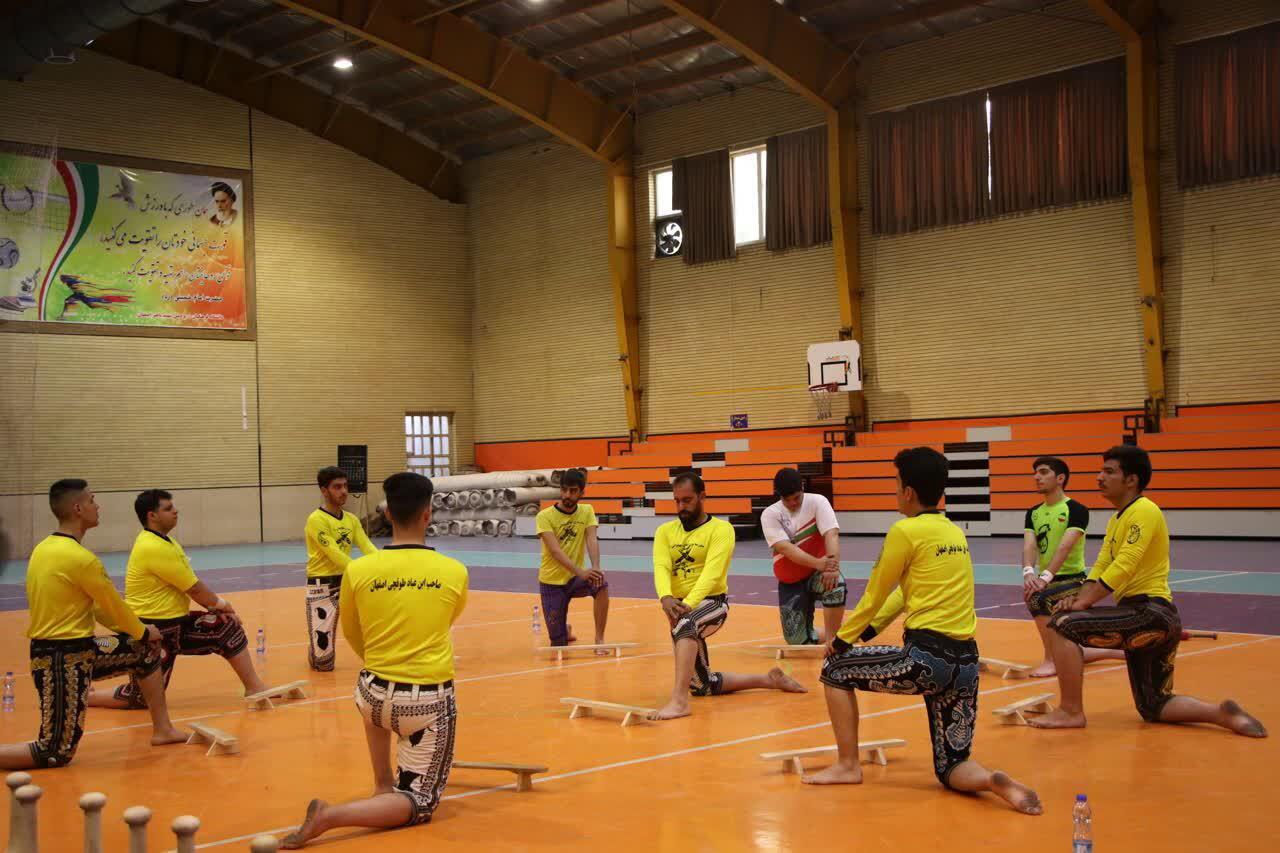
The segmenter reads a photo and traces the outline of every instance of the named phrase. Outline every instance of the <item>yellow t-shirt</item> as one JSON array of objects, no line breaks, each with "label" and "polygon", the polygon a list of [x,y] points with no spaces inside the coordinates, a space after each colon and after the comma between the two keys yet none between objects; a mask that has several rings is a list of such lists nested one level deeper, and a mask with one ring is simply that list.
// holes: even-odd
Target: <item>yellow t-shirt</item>
[{"label": "yellow t-shirt", "polygon": [[[573,513],[566,513],[556,504],[540,511],[536,517],[536,531],[540,538],[543,533],[551,533],[556,537],[563,552],[576,566],[583,566],[587,528],[599,526],[592,505],[579,502]],[[541,583],[558,586],[568,584],[575,576],[552,556],[544,541],[542,545],[541,561],[538,578]]]},{"label": "yellow t-shirt", "polygon": [[905,628],[931,630],[958,640],[972,639],[976,630],[976,614],[974,604],[974,573],[965,534],[941,512],[926,512],[916,516],[899,520],[890,528],[861,600],[845,620],[838,634],[847,643],[857,642],[864,631],[874,621],[883,627],[884,607],[896,587],[900,587],[907,613]]},{"label": "yellow t-shirt", "polygon": [[1173,601],[1168,579],[1170,568],[1169,532],[1165,518],[1159,507],[1150,499],[1141,496],[1109,519],[1104,541],[1090,575],[1090,580],[1098,580],[1111,591],[1117,602],[1127,597],[1146,595]]},{"label": "yellow t-shirt", "polygon": [[72,536],[55,532],[37,545],[28,559],[26,589],[30,618],[27,637],[37,640],[85,639],[94,636],[95,618],[116,633],[125,633],[139,640],[147,630],[118,594],[99,559]]},{"label": "yellow t-shirt", "polygon": [[690,608],[696,607],[708,596],[727,593],[727,572],[737,542],[732,524],[723,519],[710,516],[707,521],[692,530],[686,530],[682,521],[675,519],[660,526],[655,533],[653,553],[655,585],[658,598],[673,595]]},{"label": "yellow t-shirt", "polygon": [[463,564],[424,546],[394,545],[351,562],[342,578],[339,605],[344,636],[369,671],[391,682],[418,684],[439,684],[455,677],[450,627],[466,606],[469,573]]},{"label": "yellow t-shirt", "polygon": [[365,557],[377,552],[368,538],[358,518],[345,510],[340,520],[321,507],[308,516],[305,528],[305,538],[308,555],[307,574],[309,578],[341,575],[352,560],[350,554],[354,544]]},{"label": "yellow t-shirt", "polygon": [[125,602],[142,620],[162,620],[184,617],[191,611],[187,593],[198,581],[183,548],[175,539],[144,529],[136,538],[126,567]]}]

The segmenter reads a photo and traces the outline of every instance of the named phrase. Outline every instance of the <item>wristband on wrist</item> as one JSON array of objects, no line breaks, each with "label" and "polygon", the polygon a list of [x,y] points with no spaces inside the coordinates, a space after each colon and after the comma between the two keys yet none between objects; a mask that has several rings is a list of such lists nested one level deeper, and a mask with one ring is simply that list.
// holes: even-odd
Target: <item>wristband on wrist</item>
[{"label": "wristband on wrist", "polygon": [[1031,566],[1023,566],[1022,572],[1024,577],[1030,576],[1035,574],[1036,570]]},{"label": "wristband on wrist", "polygon": [[1043,581],[1047,583],[1052,582],[1055,576],[1055,575],[1047,570],[1040,573],[1039,578]]}]

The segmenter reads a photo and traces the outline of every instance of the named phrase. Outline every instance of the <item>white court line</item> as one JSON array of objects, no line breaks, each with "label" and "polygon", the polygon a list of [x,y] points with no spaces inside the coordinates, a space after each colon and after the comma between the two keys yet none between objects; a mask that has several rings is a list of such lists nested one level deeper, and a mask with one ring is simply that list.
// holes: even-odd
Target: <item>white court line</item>
[{"label": "white court line", "polygon": [[[553,672],[592,666],[618,664],[633,660],[669,656],[672,652],[668,649],[663,651],[628,655],[622,658],[610,657],[570,664],[558,664],[521,670],[454,679],[456,685],[546,672]],[[295,708],[349,699],[353,697],[354,693],[344,693],[336,695],[285,703],[276,706],[276,710]],[[245,715],[253,713],[244,709],[221,711],[202,715],[179,718],[172,720],[174,724],[237,715]],[[138,723],[83,732],[84,736],[117,732],[150,727],[151,723]],[[776,633],[766,637],[713,644],[708,644],[712,649],[733,647],[753,643],[762,643],[776,638]]]},{"label": "white court line", "polygon": [[[528,618],[512,619],[486,622],[455,624],[453,629],[484,627],[532,621]],[[613,613],[656,606],[653,604],[641,604],[609,609]],[[309,640],[301,642],[277,644],[273,648],[286,648],[304,646],[308,645]]]},{"label": "white court line", "polygon": [[1220,578],[1250,574],[1250,572],[1244,571],[1235,571],[1192,578],[1188,578],[1169,581],[1169,585],[1184,583],[1188,583]]},{"label": "white court line", "polygon": [[[830,726],[829,720],[740,738],[601,765],[533,779],[534,785],[692,754],[744,744]],[[291,825],[196,845],[196,849],[206,849],[246,841],[264,834],[273,835],[293,831],[299,825]],[[1271,636],[1190,652],[1180,658],[1212,653],[1269,641],[1275,638]],[[861,720],[924,709],[923,703],[914,703],[860,715]],[[442,800],[455,800],[515,788],[514,783],[444,796]],[[979,691],[980,697],[1033,687],[1042,687],[1040,683],[1010,685]],[[1085,669],[1085,676],[1124,671],[1124,665]]]}]

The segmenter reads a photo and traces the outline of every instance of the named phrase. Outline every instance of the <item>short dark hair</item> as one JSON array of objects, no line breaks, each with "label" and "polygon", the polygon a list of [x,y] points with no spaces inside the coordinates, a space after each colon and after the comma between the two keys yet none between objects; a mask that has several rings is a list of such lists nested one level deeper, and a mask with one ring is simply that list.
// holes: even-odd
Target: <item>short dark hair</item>
[{"label": "short dark hair", "polygon": [[1070,470],[1068,465],[1063,459],[1053,456],[1041,456],[1034,461],[1032,467],[1033,472],[1041,466],[1047,466],[1056,474],[1064,477],[1063,485],[1064,489],[1069,482],[1070,476]]},{"label": "short dark hair", "polygon": [[776,472],[773,481],[773,487],[775,495],[780,498],[789,496],[804,490],[804,481],[798,470],[791,468],[782,468]]},{"label": "short dark hair", "polygon": [[580,469],[569,469],[562,472],[560,484],[561,488],[577,487],[585,490],[587,483],[586,471]]},{"label": "short dark hair", "polygon": [[894,458],[894,464],[904,487],[912,487],[921,503],[927,507],[934,507],[940,502],[944,494],[948,478],[948,463],[945,455],[930,447],[916,447],[901,450]]},{"label": "short dark hair", "polygon": [[1125,477],[1132,475],[1137,476],[1139,491],[1145,490],[1153,476],[1153,469],[1148,451],[1136,445],[1116,445],[1107,450],[1103,455],[1103,461],[1116,461]]},{"label": "short dark hair", "polygon": [[701,494],[705,493],[705,484],[703,480],[697,473],[690,471],[685,471],[676,476],[672,482],[672,488],[683,483],[692,487],[696,494]]},{"label": "short dark hair", "polygon": [[394,522],[401,524],[410,524],[430,506],[433,490],[432,482],[423,475],[413,472],[400,472],[387,477],[383,484],[388,512]]},{"label": "short dark hair", "polygon": [[68,498],[78,496],[87,489],[88,485],[86,480],[74,478],[68,478],[59,480],[52,484],[49,490],[49,500],[51,511],[59,520],[63,520],[69,515],[68,508]]},{"label": "short dark hair", "polygon": [[228,183],[219,181],[212,184],[210,192],[211,192],[211,196],[219,192],[223,192],[227,194],[233,202],[237,200],[237,195],[232,187]]},{"label": "short dark hair", "polygon": [[327,466],[320,469],[317,474],[317,483],[320,488],[326,488],[333,482],[338,479],[349,479],[347,473],[337,466]]},{"label": "short dark hair", "polygon": [[148,514],[159,509],[160,503],[164,500],[172,500],[172,495],[168,491],[160,489],[150,489],[144,491],[137,496],[134,503],[135,512],[142,526],[146,527]]}]

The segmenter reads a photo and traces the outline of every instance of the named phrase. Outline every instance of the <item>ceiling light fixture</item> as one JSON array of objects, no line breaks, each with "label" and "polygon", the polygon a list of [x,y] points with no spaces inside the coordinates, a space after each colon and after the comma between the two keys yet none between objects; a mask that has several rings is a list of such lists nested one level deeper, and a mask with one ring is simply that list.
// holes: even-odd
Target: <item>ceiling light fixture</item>
[{"label": "ceiling light fixture", "polygon": [[333,67],[339,70],[346,71],[352,69],[354,65],[353,61],[346,56],[338,56],[333,62]]}]

